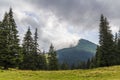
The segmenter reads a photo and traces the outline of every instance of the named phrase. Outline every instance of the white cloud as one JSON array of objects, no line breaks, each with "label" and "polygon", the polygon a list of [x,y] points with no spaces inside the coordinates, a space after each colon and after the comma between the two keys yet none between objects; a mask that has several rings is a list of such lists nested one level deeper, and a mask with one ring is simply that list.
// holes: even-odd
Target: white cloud
[{"label": "white cloud", "polygon": [[[32,28],[32,30],[31,28],[33,35],[34,33],[35,28],[38,28],[39,42],[40,47],[42,50],[46,50],[48,51],[50,45],[52,42],[55,47],[55,49],[59,49],[63,48],[68,47],[71,45],[76,45],[78,41],[80,38],[80,36],[76,33],[72,33],[69,29],[72,27],[67,23],[62,21],[57,17],[56,16],[52,11],[41,10],[37,10],[37,12],[38,13],[34,13],[36,10],[32,9],[34,10],[26,10],[26,11],[23,9],[24,10],[18,9],[14,10],[13,8],[15,19],[16,19],[16,23],[17,23],[20,36],[21,40],[23,38],[26,31],[29,25]],[[72,29],[74,29],[73,27]]]},{"label": "white cloud", "polygon": [[14,17],[16,21],[18,28],[20,36],[20,39],[22,39],[29,25],[30,26],[33,33],[36,27],[38,28],[39,42],[41,50],[42,49],[48,50],[50,44],[53,43],[56,49],[60,49],[74,44],[75,45],[80,38],[84,38],[96,43],[98,43],[98,35],[99,17],[101,13],[102,13],[106,15],[110,21],[112,28],[114,34],[118,29],[120,25],[120,17],[119,10],[120,4],[119,6],[119,1],[107,0],[83,0],[15,0],[17,1],[9,0],[0,0],[0,19],[2,20],[5,11],[8,11],[10,6],[13,8],[14,13]]},{"label": "white cloud", "polygon": [[[45,45],[46,46],[41,45],[43,49],[47,47],[48,50],[48,48],[52,42],[53,44],[54,45],[56,49],[60,49],[63,48],[71,46],[69,45],[73,45],[77,44],[77,42],[80,38],[78,34],[74,33],[71,33],[68,29],[70,26],[64,22],[59,21],[59,19],[51,12],[45,12],[42,14],[41,12],[42,17],[41,22],[45,23],[44,24],[44,27],[39,28],[37,29],[41,29],[38,31],[42,31],[42,35],[39,35],[40,39],[39,41]],[[46,18],[47,15],[47,20]]]}]

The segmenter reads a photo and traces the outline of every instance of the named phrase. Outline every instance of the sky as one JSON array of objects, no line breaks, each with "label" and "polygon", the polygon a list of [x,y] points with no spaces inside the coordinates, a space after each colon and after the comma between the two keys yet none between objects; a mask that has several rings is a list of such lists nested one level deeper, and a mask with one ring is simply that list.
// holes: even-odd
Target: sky
[{"label": "sky", "polygon": [[86,39],[97,44],[98,44],[99,34],[98,32],[99,26],[100,15],[103,14],[107,17],[109,22],[110,22],[110,26],[113,34],[115,34],[115,32],[117,32],[120,26],[120,0],[0,0],[0,20],[2,20],[5,12],[7,11],[8,12],[10,7],[12,7],[14,14],[14,18],[16,22],[19,32],[19,37],[21,40],[21,42],[29,26],[34,36],[35,28],[38,28],[38,34],[39,40],[38,38],[39,48],[42,50],[48,51],[51,43],[53,44],[56,50],[69,47],[70,46],[75,46],[81,38]]}]

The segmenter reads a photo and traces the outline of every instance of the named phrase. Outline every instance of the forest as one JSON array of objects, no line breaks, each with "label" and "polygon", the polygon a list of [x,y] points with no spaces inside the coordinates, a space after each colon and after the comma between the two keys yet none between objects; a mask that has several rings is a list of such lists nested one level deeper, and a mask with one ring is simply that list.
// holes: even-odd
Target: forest
[{"label": "forest", "polygon": [[99,33],[99,45],[97,45],[96,55],[91,59],[90,59],[86,62],[82,62],[82,63],[77,65],[77,66],[74,65],[70,66],[65,62],[64,61],[61,65],[58,61],[57,57],[57,53],[55,49],[54,50],[54,45],[51,43],[50,47],[48,52],[41,52],[41,50],[37,47],[39,46],[38,41],[38,31],[36,27],[34,34],[33,32],[32,34],[30,27],[28,27],[28,29],[24,36],[22,43],[21,45],[20,42],[20,41],[17,28],[17,25],[14,18],[12,8],[11,8],[8,10],[10,11],[5,13],[2,21],[0,21],[0,68],[6,70],[10,68],[15,68],[23,70],[59,70],[78,69],[87,69],[101,67],[117,65],[120,65],[120,30],[114,35],[112,34],[112,30],[110,30],[110,28],[109,23],[107,19],[103,14],[100,16]]}]

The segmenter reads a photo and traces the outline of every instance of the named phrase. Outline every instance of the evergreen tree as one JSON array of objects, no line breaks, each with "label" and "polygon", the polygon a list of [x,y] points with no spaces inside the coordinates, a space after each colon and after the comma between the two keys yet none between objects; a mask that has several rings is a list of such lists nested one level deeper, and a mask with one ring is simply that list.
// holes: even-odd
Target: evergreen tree
[{"label": "evergreen tree", "polygon": [[114,52],[115,51],[114,48],[113,36],[110,29],[109,24],[107,20],[107,18],[106,18],[102,15],[101,14],[100,25],[99,32],[100,30],[99,34],[100,32],[99,39],[100,39],[99,42],[100,45],[99,46],[97,49],[96,56],[96,63],[93,64],[97,64],[98,67],[108,66],[115,65],[116,64],[115,57],[116,59]]},{"label": "evergreen tree", "polygon": [[[15,55],[13,56],[13,60],[16,62],[14,63],[18,65],[18,62],[19,64],[22,60],[21,50],[19,45],[19,41],[18,36],[19,38],[18,33],[17,27],[15,21],[13,17],[13,12],[11,7],[8,14],[9,15],[8,18],[9,22],[8,20],[9,24],[8,23],[9,35],[8,37],[9,41],[9,46],[11,55]],[[14,59],[14,57],[15,57],[15,58]]]},{"label": "evergreen tree", "polygon": [[42,56],[43,60],[43,69],[46,70],[48,69],[47,61],[46,56],[45,54],[47,54],[43,52]]},{"label": "evergreen tree", "polygon": [[71,70],[72,70],[76,69],[76,65],[73,63],[71,66]]},{"label": "evergreen tree", "polygon": [[0,66],[3,66],[5,68],[3,69],[8,69],[9,66],[7,65],[10,64],[8,57],[10,56],[8,49],[8,39],[7,41],[8,32],[7,27],[8,29],[7,25],[8,27],[8,13],[5,13],[3,21],[1,22],[0,29]]},{"label": "evergreen tree", "polygon": [[103,59],[105,58],[99,58],[103,56],[102,55],[104,54],[100,53],[100,46],[97,46],[95,58],[94,56],[91,60],[90,68],[99,67],[100,63],[103,63],[104,65],[104,60]]},{"label": "evergreen tree", "polygon": [[20,69],[30,69],[35,70],[36,68],[35,64],[36,66],[35,62],[34,64],[36,58],[34,56],[34,45],[32,35],[30,28],[28,28],[28,30],[25,35],[22,46],[23,46],[22,50],[23,48],[22,52],[23,50],[23,61],[20,65]]},{"label": "evergreen tree", "polygon": [[48,66],[49,70],[58,70],[59,68],[58,67],[58,63],[56,51],[54,49],[53,45],[51,44],[48,55]]},{"label": "evergreen tree", "polygon": [[117,45],[117,51],[118,63],[120,66],[120,28],[119,30],[117,38],[118,36],[117,40],[118,38]]},{"label": "evergreen tree", "polygon": [[89,58],[86,64],[86,68],[89,69],[90,68],[90,64],[91,62]]},{"label": "evergreen tree", "polygon": [[40,53],[42,52],[38,49],[38,45],[39,47],[37,40],[38,42],[38,37],[37,28],[36,28],[34,36],[34,54],[36,54],[32,56],[35,57],[35,62],[34,62],[36,65],[35,64],[36,68],[36,69],[40,69],[44,70],[47,69],[47,66],[45,53]]},{"label": "evergreen tree", "polygon": [[[95,61],[99,61],[95,58],[98,58],[96,56],[98,55],[94,56],[90,61],[90,65],[89,68],[91,69],[97,67],[98,67],[97,62]],[[96,54],[97,54],[97,53],[96,52]]]},{"label": "evergreen tree", "polygon": [[119,28],[118,37],[118,48],[120,54],[120,30]]},{"label": "evergreen tree", "polygon": [[38,49],[40,51],[38,48],[38,41],[37,43],[38,37],[37,28],[36,28],[34,36],[34,51],[37,56],[38,52],[37,53]]},{"label": "evergreen tree", "polygon": [[23,42],[22,46],[23,44],[23,54],[26,55],[33,54],[34,44],[31,31],[29,27],[28,30],[25,35]]},{"label": "evergreen tree", "polygon": [[115,50],[114,54],[116,57],[116,64],[114,65],[116,65],[120,64],[120,56],[118,46],[118,34],[117,33],[115,34],[114,45]]},{"label": "evergreen tree", "polygon": [[117,49],[118,43],[118,35],[119,34],[115,33],[115,39],[114,40],[115,46]]},{"label": "evergreen tree", "polygon": [[81,62],[79,66],[80,66],[80,69],[86,69],[86,62]]},{"label": "evergreen tree", "polygon": [[36,67],[38,70],[47,70],[47,65],[46,58],[45,54],[41,54],[43,53],[39,54],[38,55],[36,58],[36,64],[37,62]]},{"label": "evergreen tree", "polygon": [[47,69],[46,57],[44,53],[43,55],[38,48],[38,44],[37,39],[38,39],[37,28],[34,35],[34,39],[32,38],[32,34],[30,28],[28,28],[28,30],[25,35],[23,42],[23,53],[24,57],[23,61],[20,66],[20,69],[26,69],[37,70],[42,69],[43,70]]},{"label": "evergreen tree", "polygon": [[64,61],[61,65],[61,68],[59,69],[64,70],[68,70],[69,68],[68,64],[65,62]]},{"label": "evergreen tree", "polygon": [[17,29],[16,29],[17,27],[14,20],[13,15],[12,9],[11,7],[9,13],[5,13],[4,19],[3,20],[1,24],[1,28],[0,33],[1,37],[0,42],[1,43],[0,48],[1,46],[0,55],[0,65],[4,67],[4,69],[8,69],[8,67],[15,67],[22,61],[22,57],[20,52],[19,41],[17,33],[18,33]]}]

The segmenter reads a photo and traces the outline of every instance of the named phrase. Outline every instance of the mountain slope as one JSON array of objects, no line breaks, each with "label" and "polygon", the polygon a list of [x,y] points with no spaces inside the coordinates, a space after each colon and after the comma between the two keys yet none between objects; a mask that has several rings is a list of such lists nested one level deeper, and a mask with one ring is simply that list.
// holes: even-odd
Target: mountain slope
[{"label": "mountain slope", "polygon": [[65,62],[69,64],[69,65],[76,64],[77,62],[77,64],[81,62],[86,61],[94,56],[96,51],[97,45],[87,40],[83,39],[79,40],[78,44],[74,47],[62,49],[57,51],[58,57],[58,59],[60,63]]}]

